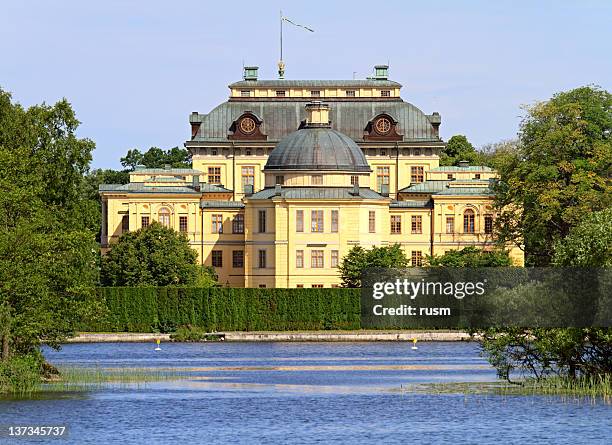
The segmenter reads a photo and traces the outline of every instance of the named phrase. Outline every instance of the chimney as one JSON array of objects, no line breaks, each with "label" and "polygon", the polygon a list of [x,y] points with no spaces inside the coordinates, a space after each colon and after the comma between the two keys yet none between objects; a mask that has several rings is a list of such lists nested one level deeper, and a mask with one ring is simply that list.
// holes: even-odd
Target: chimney
[{"label": "chimney", "polygon": [[196,191],[200,191],[201,189],[199,177],[199,175],[193,175],[192,180],[192,188]]},{"label": "chimney", "polygon": [[197,134],[201,125],[201,119],[198,112],[194,111],[195,112],[192,112],[189,119],[191,127],[191,139],[193,140]]},{"label": "chimney", "polygon": [[441,122],[441,117],[439,113],[437,112],[433,112],[432,115],[428,116],[428,118],[431,124],[434,129],[436,136],[439,136],[439,129]]},{"label": "chimney", "polygon": [[275,196],[281,196],[282,188],[283,187],[279,184],[276,184],[275,187],[274,192]]},{"label": "chimney", "polygon": [[256,66],[247,66],[243,68],[243,79],[246,81],[257,81],[258,77],[258,67]]},{"label": "chimney", "polygon": [[389,66],[387,65],[376,65],[374,68],[375,72],[374,79],[377,80],[388,80],[388,70]]},{"label": "chimney", "polygon": [[358,196],[360,195],[360,191],[359,186],[358,184],[353,184],[353,188],[352,189],[349,193],[353,196]]},{"label": "chimney", "polygon": [[458,164],[459,164],[459,167],[464,168],[470,167],[469,166],[469,161],[465,160],[460,160]]},{"label": "chimney", "polygon": [[306,119],[306,126],[315,127],[329,127],[330,123],[329,118],[329,105],[323,103],[319,101],[312,101],[306,105],[307,118]]}]

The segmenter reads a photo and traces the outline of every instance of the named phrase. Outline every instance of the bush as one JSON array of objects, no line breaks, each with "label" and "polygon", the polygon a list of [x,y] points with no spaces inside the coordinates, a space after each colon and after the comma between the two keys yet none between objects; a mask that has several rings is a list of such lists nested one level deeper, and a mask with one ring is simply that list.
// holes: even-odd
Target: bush
[{"label": "bush", "polygon": [[0,362],[0,394],[25,394],[33,392],[41,382],[41,376],[42,372],[41,363],[41,359],[35,354],[23,356],[13,356],[10,360]]},{"label": "bush", "polygon": [[197,342],[206,339],[206,331],[202,328],[196,326],[188,325],[179,327],[175,333],[170,335],[170,337],[173,341],[182,342]]},{"label": "bush", "polygon": [[132,332],[173,332],[183,325],[201,328],[209,332],[216,331],[293,330],[360,329],[360,289],[288,289],[232,288],[162,287],[152,288],[108,287],[98,289],[97,297],[108,308],[108,315],[102,321],[80,326],[80,330]]}]

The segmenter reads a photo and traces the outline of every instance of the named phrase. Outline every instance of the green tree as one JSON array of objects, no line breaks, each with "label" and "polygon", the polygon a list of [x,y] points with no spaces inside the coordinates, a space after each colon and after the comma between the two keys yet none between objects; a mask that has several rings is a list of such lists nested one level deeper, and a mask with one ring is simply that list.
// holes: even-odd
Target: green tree
[{"label": "green tree", "polygon": [[557,94],[551,100],[528,107],[528,113],[521,125],[520,144],[516,153],[505,158],[499,166],[500,181],[496,187],[496,204],[499,215],[497,222],[501,242],[513,242],[520,246],[524,243],[527,265],[547,265],[551,262],[555,245],[569,234],[571,229],[590,213],[610,207],[612,203],[612,98],[610,93],[599,88],[588,86]]},{"label": "green tree", "polygon": [[571,229],[567,237],[556,243],[553,259],[553,264],[560,266],[599,267],[612,267],[612,207],[604,210],[590,214],[577,225]]},{"label": "green tree", "polygon": [[455,135],[450,138],[440,156],[440,166],[458,166],[460,161],[468,161],[470,164],[475,165],[481,164],[483,157],[480,153],[476,151],[472,144],[468,140],[466,136],[462,135]]},{"label": "green tree", "polygon": [[106,286],[158,286],[191,285],[196,282],[199,271],[196,262],[197,254],[190,246],[187,237],[156,222],[145,228],[123,234],[116,245],[102,258],[101,277],[102,284]]},{"label": "green tree", "polygon": [[3,339],[2,357],[4,361],[26,355],[41,359],[37,349],[43,343],[57,348],[63,340],[73,332],[77,322],[94,314],[97,309],[89,299],[98,280],[97,265],[97,246],[88,220],[84,217],[90,204],[85,192],[84,175],[88,168],[94,144],[90,140],[76,138],[76,131],[79,124],[69,103],[65,99],[52,106],[38,105],[25,109],[18,104],[12,103],[10,94],[0,90],[0,317],[3,325],[0,333]]},{"label": "green tree", "polygon": [[129,171],[135,170],[136,166],[141,165],[147,168],[162,168],[168,165],[174,168],[189,168],[191,165],[191,156],[188,150],[175,147],[168,150],[164,150],[157,147],[152,147],[143,154],[137,149],[129,149],[126,156],[121,158],[121,164]]},{"label": "green tree", "polygon": [[363,272],[369,268],[400,268],[407,267],[409,262],[399,244],[393,244],[395,245],[379,247],[375,246],[369,250],[364,249],[360,246],[354,246],[340,262],[339,269],[343,287],[354,288],[361,287],[361,277]]},{"label": "green tree", "polygon": [[451,250],[440,256],[428,257],[429,265],[433,266],[454,267],[467,267],[471,268],[486,267],[497,267],[512,266],[512,262],[507,251],[501,250],[497,250],[487,251],[470,246],[459,250]]}]

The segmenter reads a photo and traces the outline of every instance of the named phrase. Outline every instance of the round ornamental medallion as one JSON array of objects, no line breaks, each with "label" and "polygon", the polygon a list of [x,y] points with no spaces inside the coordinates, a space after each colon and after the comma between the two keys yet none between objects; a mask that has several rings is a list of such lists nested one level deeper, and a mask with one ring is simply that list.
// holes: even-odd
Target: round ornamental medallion
[{"label": "round ornamental medallion", "polygon": [[250,117],[244,117],[240,122],[240,128],[243,133],[248,134],[253,133],[256,127],[255,121]]},{"label": "round ornamental medallion", "polygon": [[391,124],[390,120],[385,117],[382,117],[377,120],[375,124],[375,128],[377,132],[381,134],[385,134],[389,132],[391,128]]}]

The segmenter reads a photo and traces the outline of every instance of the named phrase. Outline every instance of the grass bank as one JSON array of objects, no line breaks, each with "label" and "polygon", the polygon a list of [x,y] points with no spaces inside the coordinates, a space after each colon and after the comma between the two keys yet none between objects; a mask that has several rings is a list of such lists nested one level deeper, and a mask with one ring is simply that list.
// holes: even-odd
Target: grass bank
[{"label": "grass bank", "polygon": [[585,398],[601,398],[607,403],[612,403],[612,376],[608,375],[581,377],[574,379],[563,377],[549,377],[538,380],[529,378],[515,383],[509,383],[505,381],[491,382],[446,383],[423,384],[401,389],[405,392],[420,392],[442,394],[458,393],[469,394],[486,394],[512,396],[532,396],[539,395],[562,396]]}]

